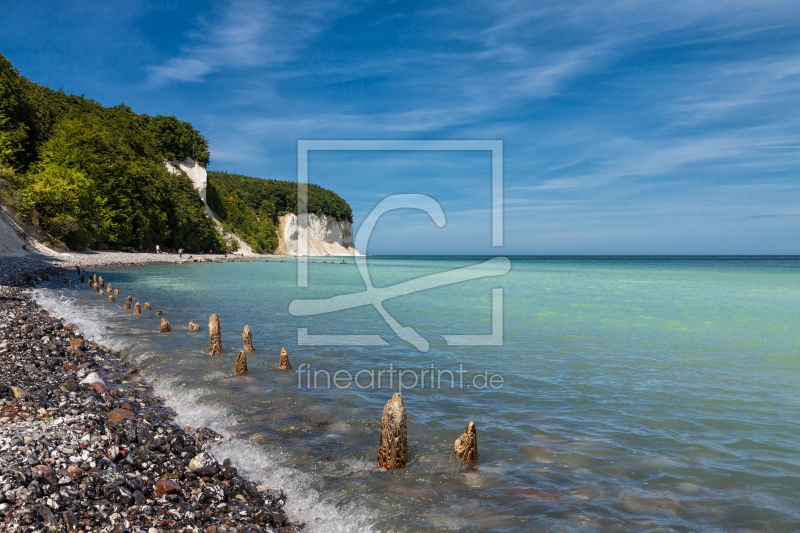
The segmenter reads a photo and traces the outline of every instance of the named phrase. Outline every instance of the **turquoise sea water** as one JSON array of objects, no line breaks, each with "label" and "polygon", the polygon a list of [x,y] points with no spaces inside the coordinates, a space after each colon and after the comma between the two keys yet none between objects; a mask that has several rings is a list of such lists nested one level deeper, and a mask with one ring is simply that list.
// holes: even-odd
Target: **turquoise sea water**
[{"label": "turquoise sea water", "polygon": [[[309,287],[299,289],[294,261],[143,266],[98,271],[123,294],[163,310],[173,333],[160,335],[154,310],[137,317],[122,309],[124,297],[111,304],[82,286],[38,291],[38,300],[102,341],[123,350],[169,401],[184,425],[208,425],[231,436],[215,453],[232,459],[248,475],[288,491],[290,514],[313,531],[800,531],[800,331],[800,258],[536,258],[512,258],[510,273],[433,289],[385,301],[386,310],[403,326],[412,327],[431,344],[427,353],[398,338],[372,306],[309,317],[291,316],[288,305],[295,299],[323,298],[365,290],[356,266],[316,262],[309,266]],[[464,387],[451,387],[446,372],[441,386],[404,389],[411,465],[389,473],[376,467],[381,411],[398,384],[369,388],[368,373],[347,389],[327,387],[321,373],[389,370],[464,371]],[[483,262],[482,258],[368,257],[373,283],[380,287]],[[492,333],[492,292],[503,288],[503,345],[448,347],[441,335]],[[381,335],[387,346],[298,346],[298,327],[314,335]],[[480,458],[472,467],[453,460],[453,443],[471,418],[477,425]],[[244,324],[251,328],[256,352],[248,357],[249,373],[232,376]],[[220,316],[225,357],[208,356],[207,320],[212,312]],[[286,346],[294,370],[277,369],[280,347]],[[483,387],[482,373],[502,375],[502,388]],[[318,374],[317,388],[308,388],[308,374],[297,375],[302,363]],[[201,333],[188,333],[190,319],[202,325]],[[414,384],[407,371],[405,385]]]}]

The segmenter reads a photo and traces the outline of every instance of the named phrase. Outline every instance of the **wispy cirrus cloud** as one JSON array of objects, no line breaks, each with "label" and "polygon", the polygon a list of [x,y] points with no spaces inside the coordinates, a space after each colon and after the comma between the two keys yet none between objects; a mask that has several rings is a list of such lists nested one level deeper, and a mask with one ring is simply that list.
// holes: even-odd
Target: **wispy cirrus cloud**
[{"label": "wispy cirrus cloud", "polygon": [[[578,240],[581,224],[608,224],[616,212],[624,231],[634,219],[663,228],[671,212],[680,212],[701,224],[704,217],[732,221],[747,215],[794,213],[787,204],[796,193],[787,172],[800,166],[795,132],[800,128],[800,36],[787,21],[800,13],[800,5],[780,0],[758,5],[738,0],[699,3],[686,1],[531,2],[502,1],[469,3],[459,10],[366,3],[308,10],[312,16],[299,16],[291,4],[228,4],[212,26],[202,17],[187,35],[178,53],[149,68],[152,83],[212,81],[228,98],[214,113],[211,141],[216,160],[250,174],[291,179],[294,171],[293,151],[298,138],[498,138],[506,140],[506,179],[510,217],[543,211],[558,218],[562,234]],[[406,180],[406,170],[388,161],[364,183],[329,167],[329,185],[353,201],[357,221],[370,203],[368,192],[388,195],[391,182]],[[798,218],[781,215],[774,223],[792,224]],[[463,213],[478,214],[483,207],[463,205]],[[736,241],[711,222],[722,240]]]},{"label": "wispy cirrus cloud", "polygon": [[167,58],[159,64],[147,66],[149,81],[156,86],[175,81],[201,82],[212,73],[226,69],[238,69],[252,67],[267,67],[279,65],[296,57],[300,48],[311,38],[322,30],[333,20],[350,12],[349,6],[345,3],[319,1],[301,5],[288,2],[251,2],[243,0],[233,0],[219,7],[217,11],[199,16],[195,21],[195,26],[186,32],[186,42],[181,46],[179,55]]}]

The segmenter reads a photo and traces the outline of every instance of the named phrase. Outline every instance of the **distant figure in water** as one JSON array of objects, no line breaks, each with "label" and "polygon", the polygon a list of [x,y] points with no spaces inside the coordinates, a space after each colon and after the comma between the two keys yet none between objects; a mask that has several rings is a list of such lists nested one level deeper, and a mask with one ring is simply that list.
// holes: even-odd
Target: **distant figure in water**
[{"label": "distant figure in water", "polygon": [[156,245],[155,248],[157,254],[159,254],[160,253],[160,249],[159,245]]}]

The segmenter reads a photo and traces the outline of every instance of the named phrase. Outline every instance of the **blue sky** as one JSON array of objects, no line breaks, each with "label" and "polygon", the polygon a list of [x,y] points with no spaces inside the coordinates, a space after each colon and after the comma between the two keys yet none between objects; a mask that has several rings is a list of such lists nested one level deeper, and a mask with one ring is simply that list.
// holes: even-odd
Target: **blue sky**
[{"label": "blue sky", "polygon": [[175,115],[191,122],[211,141],[212,169],[280,179],[295,179],[297,139],[502,139],[504,144],[505,247],[490,247],[489,153],[414,152],[315,153],[310,162],[310,180],[337,191],[353,205],[356,225],[384,196],[402,191],[430,194],[444,206],[448,224],[439,230],[424,216],[400,211],[381,220],[371,242],[369,253],[638,254],[798,254],[800,245],[800,3],[789,1],[707,1],[599,2],[335,2],[4,2],[0,51],[31,80],[93,98],[105,105],[127,104],[140,113]]}]

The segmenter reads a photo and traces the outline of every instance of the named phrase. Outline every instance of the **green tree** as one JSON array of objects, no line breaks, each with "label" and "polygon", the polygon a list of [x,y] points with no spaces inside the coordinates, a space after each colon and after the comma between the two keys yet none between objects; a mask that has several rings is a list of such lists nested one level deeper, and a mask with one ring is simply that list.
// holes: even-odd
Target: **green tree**
[{"label": "green tree", "polygon": [[0,164],[13,168],[19,168],[21,163],[20,157],[24,151],[27,137],[27,128],[23,120],[24,114],[23,102],[20,97],[20,88],[19,73],[6,58],[0,55]]},{"label": "green tree", "polygon": [[99,195],[88,178],[77,170],[49,164],[30,177],[29,183],[23,192],[22,212],[58,241],[72,247],[81,247],[97,245],[99,236],[103,235],[110,219],[105,200]]},{"label": "green tree", "polygon": [[142,114],[142,120],[146,128],[152,136],[156,149],[161,156],[169,160],[183,160],[191,156],[202,165],[207,166],[210,159],[207,140],[187,122],[180,121],[176,117],[159,115],[154,117]]}]

